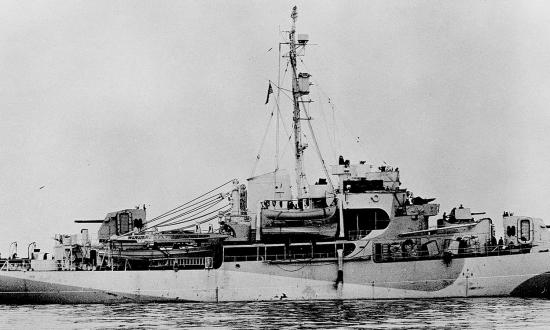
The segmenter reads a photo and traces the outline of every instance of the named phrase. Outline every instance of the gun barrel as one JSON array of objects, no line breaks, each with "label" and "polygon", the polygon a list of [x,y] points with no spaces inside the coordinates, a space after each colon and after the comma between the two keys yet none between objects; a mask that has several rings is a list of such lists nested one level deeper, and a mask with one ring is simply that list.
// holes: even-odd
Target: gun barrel
[{"label": "gun barrel", "polygon": [[75,219],[74,222],[77,223],[100,223],[104,222],[104,220],[90,219]]}]

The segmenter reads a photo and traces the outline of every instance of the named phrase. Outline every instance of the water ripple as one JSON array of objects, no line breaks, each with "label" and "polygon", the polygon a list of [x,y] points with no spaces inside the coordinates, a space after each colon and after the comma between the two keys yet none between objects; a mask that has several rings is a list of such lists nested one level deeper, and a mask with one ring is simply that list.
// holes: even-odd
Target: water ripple
[{"label": "water ripple", "polygon": [[263,302],[229,303],[135,304],[97,305],[25,305],[17,306],[0,304],[0,328],[76,328],[99,329],[203,328],[256,329],[313,329],[326,328],[335,329],[364,328],[387,329],[436,328],[496,328],[501,329],[546,328],[550,325],[550,300],[512,298],[466,298],[460,299],[371,301],[366,300],[354,301]]}]

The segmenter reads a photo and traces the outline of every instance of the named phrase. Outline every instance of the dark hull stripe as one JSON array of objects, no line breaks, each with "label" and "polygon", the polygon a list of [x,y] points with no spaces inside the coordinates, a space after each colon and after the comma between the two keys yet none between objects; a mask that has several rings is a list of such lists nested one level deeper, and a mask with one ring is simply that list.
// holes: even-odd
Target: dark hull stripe
[{"label": "dark hull stripe", "polygon": [[527,280],[522,283],[514,289],[511,293],[512,296],[521,297],[526,297],[543,298],[550,299],[550,271],[542,274],[534,276]]},{"label": "dark hull stripe", "polygon": [[88,288],[57,284],[31,280],[0,276],[0,303],[5,304],[69,304],[102,303],[147,302],[185,302],[181,299],[144,295],[130,294],[115,292],[111,292]]}]

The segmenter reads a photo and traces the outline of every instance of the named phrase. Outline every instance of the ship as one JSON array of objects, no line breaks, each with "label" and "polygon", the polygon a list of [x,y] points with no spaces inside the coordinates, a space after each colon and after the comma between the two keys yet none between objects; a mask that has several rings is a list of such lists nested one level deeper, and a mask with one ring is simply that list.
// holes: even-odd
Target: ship
[{"label": "ship", "polygon": [[[145,205],[108,213],[103,219],[79,219],[76,223],[100,225],[96,236],[83,228],[79,234],[56,234],[54,252],[46,253],[29,245],[26,258],[18,256],[16,242],[8,258],[0,259],[0,302],[19,304],[65,303],[193,302],[371,299],[406,299],[495,296],[550,297],[550,233],[543,219],[504,212],[502,218],[504,237],[497,241],[493,220],[462,205],[442,214],[434,198],[420,198],[401,185],[399,169],[389,165],[375,166],[363,161],[353,163],[342,156],[328,167],[318,147],[308,110],[311,72],[301,72],[299,63],[309,42],[309,35],[296,33],[297,10],[294,6],[287,40],[279,44],[289,49],[283,53],[290,67],[292,112],[294,176],[282,169],[247,178],[245,183],[232,179],[156,217],[148,219]],[[310,185],[307,179],[303,158],[307,145],[302,139],[302,123],[306,123],[325,176]],[[269,81],[266,104],[274,88],[281,91],[280,83]]]}]

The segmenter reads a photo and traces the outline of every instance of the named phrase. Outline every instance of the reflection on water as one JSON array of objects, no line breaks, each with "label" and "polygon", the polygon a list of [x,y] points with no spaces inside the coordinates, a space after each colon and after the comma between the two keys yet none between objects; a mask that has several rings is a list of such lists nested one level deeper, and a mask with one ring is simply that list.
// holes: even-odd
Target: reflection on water
[{"label": "reflection on water", "polygon": [[103,305],[60,305],[16,306],[0,305],[0,328],[138,328],[147,329],[156,327],[163,328],[213,328],[217,327],[241,329],[262,328],[348,328],[352,327],[385,328],[416,328],[421,327],[440,328],[444,327],[461,328],[495,328],[499,329],[520,328],[547,328],[550,323],[550,300],[507,298],[465,298],[461,299],[370,301],[259,302],[236,303],[138,304]]}]

